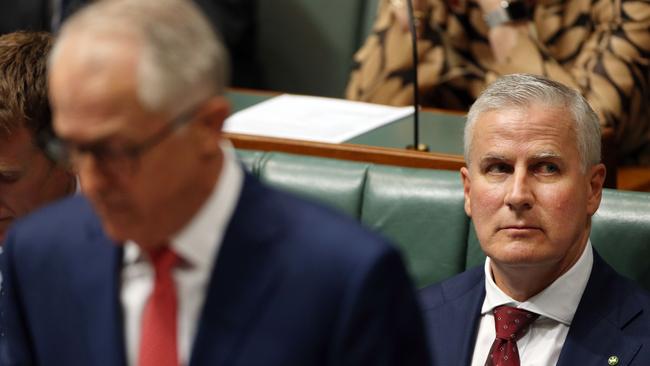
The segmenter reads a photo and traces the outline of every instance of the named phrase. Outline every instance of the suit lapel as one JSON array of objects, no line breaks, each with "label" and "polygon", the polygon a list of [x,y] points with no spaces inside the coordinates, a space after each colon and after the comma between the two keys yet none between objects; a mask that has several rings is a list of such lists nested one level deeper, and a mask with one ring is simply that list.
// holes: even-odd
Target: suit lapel
[{"label": "suit lapel", "polygon": [[122,312],[119,297],[119,276],[122,258],[122,249],[104,235],[100,224],[94,216],[87,221],[87,230],[83,242],[74,247],[75,252],[72,256],[75,260],[75,265],[70,266],[72,273],[73,287],[77,296],[77,301],[81,304],[79,316],[84,320],[85,329],[79,331],[85,331],[86,346],[92,358],[92,365],[125,365],[125,359]]},{"label": "suit lapel", "polygon": [[460,278],[456,278],[443,284],[440,288],[445,299],[444,303],[429,310],[425,309],[425,313],[429,329],[430,341],[433,347],[434,356],[442,365],[470,365],[476,338],[481,309],[485,297],[484,274],[482,267],[478,267]]},{"label": "suit lapel", "polygon": [[231,358],[238,353],[234,352],[249,332],[256,315],[263,309],[277,283],[278,266],[272,258],[271,239],[279,234],[283,226],[269,210],[268,193],[264,193],[265,188],[246,175],[241,195],[236,209],[225,234],[210,281],[191,355],[190,365],[206,364],[217,365],[233,365]]},{"label": "suit lapel", "polygon": [[590,278],[577,310],[558,361],[558,366],[581,365],[587,366],[594,365],[608,365],[608,357],[615,356],[619,359],[618,366],[629,365],[642,345],[638,340],[623,333],[622,329],[636,317],[643,309],[631,299],[625,287],[621,287],[621,280],[619,275],[594,252],[594,264]]}]

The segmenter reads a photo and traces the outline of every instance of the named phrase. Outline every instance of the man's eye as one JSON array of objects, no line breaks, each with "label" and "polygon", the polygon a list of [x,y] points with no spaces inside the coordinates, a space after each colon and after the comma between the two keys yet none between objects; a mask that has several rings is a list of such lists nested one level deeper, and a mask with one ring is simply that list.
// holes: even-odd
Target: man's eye
[{"label": "man's eye", "polygon": [[554,174],[559,172],[559,168],[556,164],[550,163],[540,163],[536,165],[535,170],[537,172],[543,174]]},{"label": "man's eye", "polygon": [[497,164],[492,164],[487,167],[485,171],[486,173],[491,174],[503,174],[508,173],[512,171],[511,167],[507,164],[503,163],[495,163]]},{"label": "man's eye", "polygon": [[3,173],[0,173],[0,182],[10,184],[16,182],[20,179],[21,175],[19,172],[7,172]]},{"label": "man's eye", "polygon": [[105,145],[91,145],[87,146],[78,146],[74,149],[76,153],[80,155],[87,154],[92,155],[96,159],[101,160],[106,158],[112,155],[112,151],[111,148]]}]

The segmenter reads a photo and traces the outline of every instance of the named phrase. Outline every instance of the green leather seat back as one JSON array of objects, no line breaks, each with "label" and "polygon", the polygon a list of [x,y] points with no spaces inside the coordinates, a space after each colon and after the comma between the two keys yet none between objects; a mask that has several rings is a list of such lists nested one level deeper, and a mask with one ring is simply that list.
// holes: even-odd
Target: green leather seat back
[{"label": "green leather seat back", "polygon": [[246,169],[252,174],[256,176],[258,175],[259,167],[259,162],[263,157],[265,153],[260,151],[245,150],[239,149],[235,151],[239,160]]},{"label": "green leather seat back", "polygon": [[634,280],[650,291],[650,194],[644,193],[605,189],[600,207],[592,219],[591,242],[602,257],[620,273]]},{"label": "green leather seat back", "polygon": [[352,57],[358,46],[364,0],[258,0],[258,44],[256,49],[264,77],[269,89],[286,92],[342,97],[352,64]]},{"label": "green leather seat back", "polygon": [[340,210],[357,219],[360,217],[361,205],[366,172],[368,168],[368,164],[338,160],[269,152],[260,164],[259,176],[261,180],[280,189],[292,192],[310,199],[315,200]]},{"label": "green leather seat back", "polygon": [[483,264],[486,257],[484,253],[481,249],[473,224],[470,220],[470,223],[468,233],[467,254],[466,263],[465,265],[467,269]]},{"label": "green leather seat back", "polygon": [[465,263],[465,250],[467,241],[468,219],[463,210],[463,196],[459,173],[450,171],[402,168],[375,165],[369,169],[361,213],[361,221],[368,227],[382,233],[391,239],[401,248],[417,286],[421,287],[441,280],[463,271]]}]

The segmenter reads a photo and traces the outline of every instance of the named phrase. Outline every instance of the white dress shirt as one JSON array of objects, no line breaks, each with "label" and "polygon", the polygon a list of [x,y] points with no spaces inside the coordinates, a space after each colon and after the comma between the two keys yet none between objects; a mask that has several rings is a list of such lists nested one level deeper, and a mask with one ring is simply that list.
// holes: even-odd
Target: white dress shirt
[{"label": "white dress shirt", "polygon": [[[182,264],[172,272],[177,291],[178,305],[178,352],[180,364],[185,365],[189,363],[190,354],[207,288],[225,231],[230,221],[240,195],[243,182],[243,170],[236,161],[231,145],[223,143],[224,159],[218,182],[208,199],[188,224],[170,240],[172,248],[182,260]],[[124,324],[127,358],[128,365],[136,366],[138,357],[142,315],[145,305],[153,289],[154,270],[151,264],[143,255],[138,245],[132,241],[127,241],[125,245],[121,278],[121,302],[124,314]]]},{"label": "white dress shirt", "polygon": [[529,329],[522,338],[517,341],[517,345],[522,366],[545,366],[556,365],[574,316],[591,273],[593,262],[592,244],[588,241],[583,253],[573,266],[543,291],[524,302],[515,301],[498,288],[492,277],[489,257],[485,263],[485,281],[486,295],[483,304],[471,366],[484,366],[496,335],[494,317],[492,312],[494,308],[503,305],[513,306],[540,314],[539,318],[533,322]]}]

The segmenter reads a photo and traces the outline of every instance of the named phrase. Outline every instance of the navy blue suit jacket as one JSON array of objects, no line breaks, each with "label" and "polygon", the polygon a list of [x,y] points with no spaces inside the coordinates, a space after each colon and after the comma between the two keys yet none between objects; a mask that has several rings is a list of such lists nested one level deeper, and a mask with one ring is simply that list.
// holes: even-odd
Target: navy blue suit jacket
[{"label": "navy blue suit jacket", "polygon": [[[618,366],[650,366],[650,295],[629,280],[619,275],[594,252],[594,263],[588,283],[578,307],[557,364],[559,366],[600,366],[608,364],[608,357],[616,355],[619,359]],[[481,308],[485,297],[484,268],[480,266],[440,283],[421,290],[420,295],[429,337],[430,347],[435,365],[470,365],[478,329]]]},{"label": "navy blue suit jacket", "polygon": [[[208,288],[191,353],[190,365],[283,365],[429,365],[425,334],[417,299],[399,254],[381,239],[361,228],[352,220],[266,187],[247,174],[239,201],[225,235]],[[84,197],[77,196],[47,208],[20,222],[8,236],[5,254],[5,286],[3,325],[8,336],[9,358],[3,361],[11,365],[125,365],[125,352],[119,291],[122,250],[104,235],[98,217]]]}]

